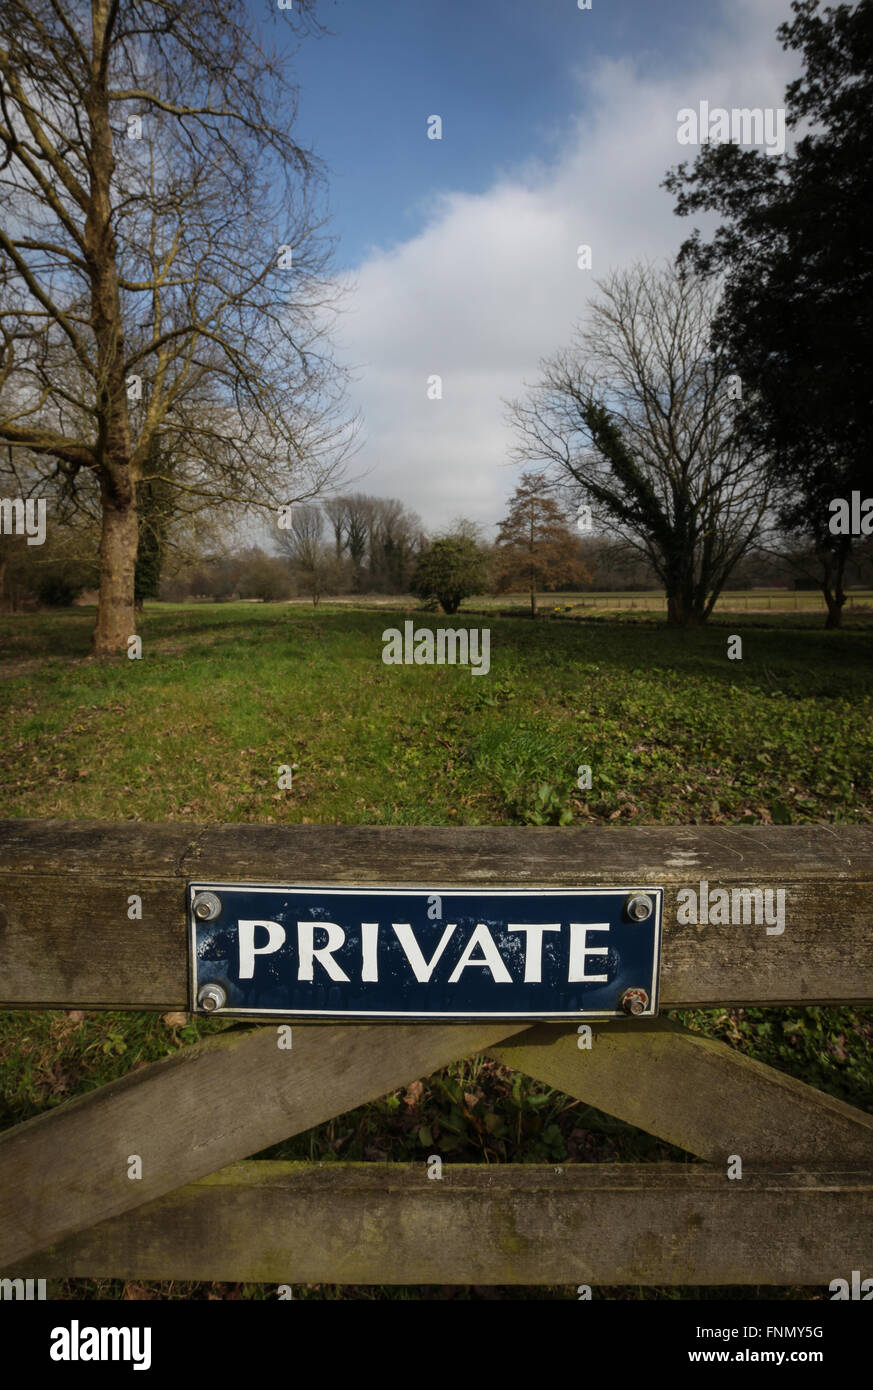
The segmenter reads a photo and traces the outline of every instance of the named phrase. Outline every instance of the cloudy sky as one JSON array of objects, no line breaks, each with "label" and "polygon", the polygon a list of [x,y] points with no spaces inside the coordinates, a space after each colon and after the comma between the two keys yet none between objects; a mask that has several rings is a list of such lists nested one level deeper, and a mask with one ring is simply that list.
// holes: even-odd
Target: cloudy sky
[{"label": "cloudy sky", "polygon": [[[489,535],[517,481],[503,403],[536,379],[540,359],[568,342],[600,275],[642,258],[672,257],[691,228],[659,185],[669,167],[696,153],[677,143],[677,112],[685,106],[780,107],[798,59],[781,48],[774,31],[791,13],[787,0],[595,0],[588,11],[567,0],[329,0],[318,9],[332,34],[302,47],[295,62],[301,90],[299,134],[328,164],[336,266],[352,287],[336,334],[342,358],[356,368],[352,402],[362,413],[362,447],[354,463],[358,489],[400,498],[419,513],[431,533],[461,514],[483,523]],[[442,400],[428,400],[427,381],[435,373],[442,377]],[[577,246],[592,246],[592,270],[577,268]],[[427,139],[427,120],[441,116],[442,140]]]}]

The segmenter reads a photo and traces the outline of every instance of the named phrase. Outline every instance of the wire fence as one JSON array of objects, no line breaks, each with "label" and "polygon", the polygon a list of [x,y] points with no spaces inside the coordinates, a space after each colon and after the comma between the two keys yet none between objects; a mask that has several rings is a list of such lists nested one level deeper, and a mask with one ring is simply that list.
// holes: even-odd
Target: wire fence
[{"label": "wire fence", "polygon": [[[815,590],[771,595],[723,593],[716,602],[714,612],[826,612],[826,604],[823,595]],[[641,593],[633,595],[609,594],[589,594],[573,596],[549,596],[539,601],[538,606],[541,612],[587,609],[614,610],[665,611],[667,606],[666,596],[661,593]],[[873,591],[848,595],[845,605],[846,610],[873,608]],[[516,604],[520,608],[527,606],[520,598]]]}]

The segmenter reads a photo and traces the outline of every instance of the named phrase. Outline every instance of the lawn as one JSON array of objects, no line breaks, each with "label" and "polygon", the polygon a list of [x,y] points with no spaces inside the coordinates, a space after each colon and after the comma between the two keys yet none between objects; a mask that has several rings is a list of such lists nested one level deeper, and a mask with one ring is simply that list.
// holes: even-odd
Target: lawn
[{"label": "lawn", "polygon": [[[873,818],[873,623],[859,612],[845,631],[827,633],[805,613],[736,615],[692,634],[675,632],[654,621],[568,615],[553,619],[468,615],[448,620],[415,611],[244,604],[148,606],[142,617],[143,660],[100,664],[87,657],[93,610],[0,618],[2,817],[374,824],[507,824],[870,823]],[[680,1158],[668,1145],[479,1057],[270,1150],[269,1157],[422,1160],[435,1147],[452,1161],[531,1162]],[[0,1126],[5,1127],[188,1043],[221,1022],[192,1023],[185,1015],[7,1013],[0,1015]],[[873,1110],[873,1010],[813,1008],[684,1012],[680,1019],[865,1109]],[[468,668],[383,665],[381,631],[408,618],[429,627],[487,624],[491,632],[491,670],[475,677]],[[273,1287],[135,1287],[77,1282],[55,1287],[54,1296],[276,1297]],[[445,1297],[448,1291],[319,1289],[300,1289],[300,1297]],[[572,1289],[502,1291],[509,1297],[575,1297]],[[279,765],[293,765],[293,787],[277,788]],[[742,635],[742,660],[728,660],[728,637]],[[581,764],[591,766],[592,789],[577,789]],[[595,1295],[637,1297],[642,1291],[623,1289]]]}]

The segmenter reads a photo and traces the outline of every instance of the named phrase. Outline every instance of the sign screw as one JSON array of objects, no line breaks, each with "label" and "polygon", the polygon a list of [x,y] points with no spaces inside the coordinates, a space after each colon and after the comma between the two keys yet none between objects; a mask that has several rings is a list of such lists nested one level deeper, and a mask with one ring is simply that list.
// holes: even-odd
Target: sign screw
[{"label": "sign screw", "polygon": [[650,917],[654,909],[653,899],[647,894],[639,893],[628,897],[625,907],[626,916],[633,922],[642,922]]},{"label": "sign screw", "polygon": [[647,992],[641,988],[628,988],[622,995],[620,1001],[621,1006],[626,1013],[636,1016],[642,1014],[648,1005],[649,999]]},{"label": "sign screw", "polygon": [[207,891],[197,894],[193,902],[193,912],[196,918],[201,921],[211,921],[216,919],[221,911],[221,903],[216,894]]},{"label": "sign screw", "polygon": [[198,1005],[204,1010],[210,1012],[223,1008],[227,1001],[227,996],[223,987],[215,982],[201,987],[197,996]]}]

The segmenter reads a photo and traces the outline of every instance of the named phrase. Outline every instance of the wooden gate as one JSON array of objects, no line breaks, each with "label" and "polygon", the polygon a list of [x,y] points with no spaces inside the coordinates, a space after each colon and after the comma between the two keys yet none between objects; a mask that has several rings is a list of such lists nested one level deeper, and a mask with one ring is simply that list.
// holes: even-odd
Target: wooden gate
[{"label": "wooden gate", "polygon": [[[0,1134],[0,1274],[38,1276],[351,1284],[820,1284],[873,1266],[873,1117],[664,1018],[594,1025],[593,1047],[580,1050],[575,1026],[480,1023],[293,1024],[292,1049],[279,1048],[276,1026],[234,1027]],[[873,832],[863,827],[407,828],[50,822],[0,822],[0,1007],[181,1010],[189,1008],[185,889],[187,879],[448,887],[580,887],[642,880],[666,888],[660,1008],[873,1002]],[[441,1179],[428,1178],[427,1164],[247,1162],[248,1156],[469,1056],[482,1053],[686,1150],[687,1163],[443,1165]],[[676,894],[705,880],[714,888],[784,889],[786,930],[770,936],[762,925],[679,925]],[[142,898],[142,921],[129,921],[126,904],[133,893]],[[732,1155],[742,1159],[742,1179],[727,1177]],[[142,1179],[127,1176],[133,1153],[142,1160]]]}]

